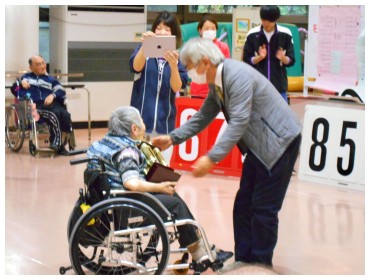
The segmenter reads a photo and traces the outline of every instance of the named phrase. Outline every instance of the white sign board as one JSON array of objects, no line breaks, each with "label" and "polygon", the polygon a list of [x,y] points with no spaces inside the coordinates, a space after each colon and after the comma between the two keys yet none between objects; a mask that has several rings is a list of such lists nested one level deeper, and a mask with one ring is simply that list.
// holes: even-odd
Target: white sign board
[{"label": "white sign board", "polygon": [[335,93],[339,95],[359,97],[365,103],[365,92],[362,83],[364,74],[365,24],[365,5],[309,5],[308,28],[308,36],[305,43],[304,84],[304,95],[308,95],[308,89],[313,88],[321,90],[328,93]]},{"label": "white sign board", "polygon": [[309,181],[360,190],[364,190],[365,180],[365,149],[364,145],[365,139],[365,110],[350,109],[311,105],[307,105],[305,111],[299,167],[299,179]]}]

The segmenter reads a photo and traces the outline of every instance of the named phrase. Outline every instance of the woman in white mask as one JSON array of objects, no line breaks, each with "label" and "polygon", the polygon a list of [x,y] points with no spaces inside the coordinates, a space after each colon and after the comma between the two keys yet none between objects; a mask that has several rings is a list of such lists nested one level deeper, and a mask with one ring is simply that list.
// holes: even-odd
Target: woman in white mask
[{"label": "woman in white mask", "polygon": [[[230,58],[230,51],[228,46],[225,42],[220,41],[216,38],[217,34],[218,26],[216,19],[212,15],[208,14],[204,14],[198,24],[198,30],[200,37],[213,41],[219,48],[225,57],[226,58]],[[209,90],[208,88],[208,84],[200,84],[199,81],[192,80],[190,87],[190,91],[192,96],[204,98],[208,95]]]}]

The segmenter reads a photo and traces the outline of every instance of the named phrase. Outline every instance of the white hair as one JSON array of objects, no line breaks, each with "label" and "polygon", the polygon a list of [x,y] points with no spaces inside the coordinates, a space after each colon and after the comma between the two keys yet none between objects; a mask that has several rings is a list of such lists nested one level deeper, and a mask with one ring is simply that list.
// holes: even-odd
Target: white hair
[{"label": "white hair", "polygon": [[208,57],[212,64],[217,65],[224,60],[224,56],[220,50],[217,45],[215,45],[211,40],[198,37],[197,38],[193,38],[186,42],[181,50],[180,56],[180,60],[182,64],[186,66],[190,61],[194,64],[198,64],[203,57]]},{"label": "white hair", "polygon": [[131,128],[132,124],[134,124],[141,128],[141,117],[140,113],[135,107],[129,106],[123,106],[119,107],[111,114],[108,125],[108,129],[109,133],[120,136],[128,136],[128,138],[131,134]]}]

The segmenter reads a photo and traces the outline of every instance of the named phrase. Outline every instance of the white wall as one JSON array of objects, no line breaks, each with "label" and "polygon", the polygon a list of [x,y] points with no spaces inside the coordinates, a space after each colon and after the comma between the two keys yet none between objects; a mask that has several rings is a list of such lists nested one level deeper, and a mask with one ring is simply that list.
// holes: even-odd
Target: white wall
[{"label": "white wall", "polygon": [[66,18],[67,8],[66,6],[60,6],[50,5],[49,10],[50,17],[49,18],[49,25],[50,55],[50,66],[49,64],[51,74],[54,74],[54,70],[59,69],[67,69],[67,56],[66,58],[67,50],[67,39],[65,19]]},{"label": "white wall", "polygon": [[[119,106],[129,105],[130,101],[133,82],[85,82],[85,87],[90,91],[91,113],[91,121],[106,121],[109,119],[111,112]],[[83,122],[88,120],[88,94],[86,90],[80,89],[67,89],[68,105],[68,110],[71,114],[73,122]]]},{"label": "white wall", "polygon": [[11,6],[7,5],[5,8],[5,71],[9,71],[28,70],[28,60],[33,54],[37,54],[39,51],[39,6]]},{"label": "white wall", "polygon": [[[28,70],[28,59],[33,55],[39,52],[39,6],[18,6],[6,5],[5,8],[5,72],[12,72]],[[6,91],[5,102],[6,104],[12,102],[12,96],[9,90]],[[5,84],[10,85],[16,78],[13,74],[9,77],[6,77]]]}]

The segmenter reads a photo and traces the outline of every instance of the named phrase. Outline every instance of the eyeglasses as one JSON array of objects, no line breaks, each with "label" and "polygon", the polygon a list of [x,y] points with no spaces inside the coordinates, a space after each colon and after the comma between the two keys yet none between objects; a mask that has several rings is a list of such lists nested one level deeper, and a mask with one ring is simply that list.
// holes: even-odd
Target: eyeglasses
[{"label": "eyeglasses", "polygon": [[44,62],[37,62],[39,63],[34,63],[35,68],[36,67],[40,67],[46,65],[46,63]]}]

